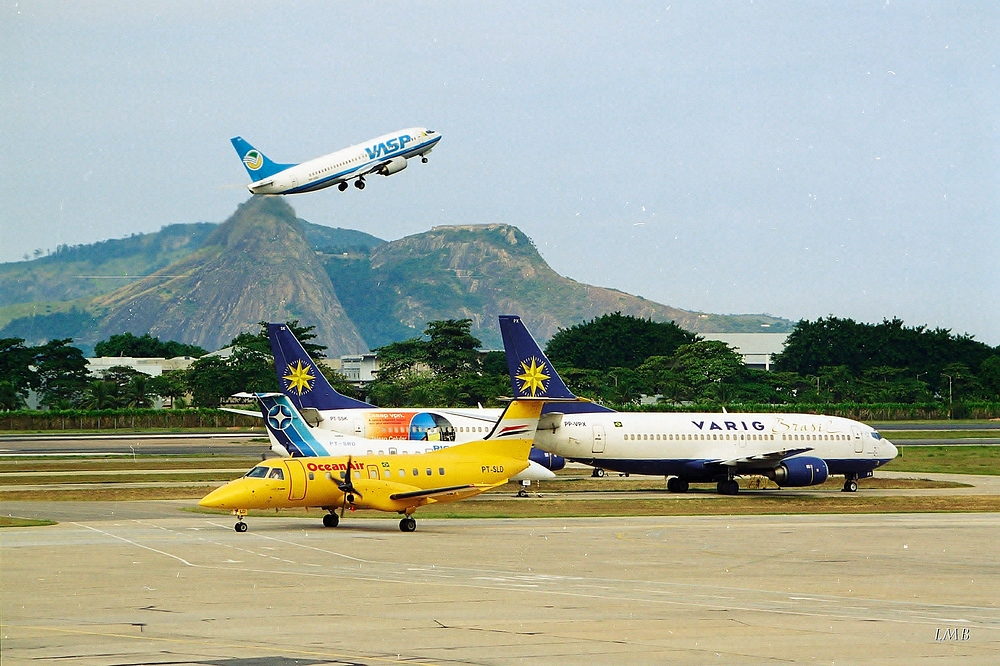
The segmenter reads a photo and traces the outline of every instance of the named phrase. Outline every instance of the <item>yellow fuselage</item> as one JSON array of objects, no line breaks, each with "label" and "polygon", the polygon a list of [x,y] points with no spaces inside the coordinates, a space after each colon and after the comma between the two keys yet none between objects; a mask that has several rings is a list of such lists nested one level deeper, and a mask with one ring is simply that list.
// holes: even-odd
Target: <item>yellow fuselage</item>
[{"label": "yellow fuselage", "polygon": [[[501,484],[528,467],[527,459],[531,444],[531,439],[514,439],[505,441],[477,441],[427,453],[403,455],[365,455],[350,458],[352,481],[355,492],[346,504],[355,508],[410,513],[416,508],[434,502],[454,501],[475,495]],[[258,509],[306,507],[339,508],[345,504],[345,494],[339,487],[347,471],[349,457],[312,457],[308,458],[272,459],[260,463],[245,476],[215,490],[199,502],[200,506],[244,511]],[[417,496],[419,491],[437,490],[433,496]]]}]

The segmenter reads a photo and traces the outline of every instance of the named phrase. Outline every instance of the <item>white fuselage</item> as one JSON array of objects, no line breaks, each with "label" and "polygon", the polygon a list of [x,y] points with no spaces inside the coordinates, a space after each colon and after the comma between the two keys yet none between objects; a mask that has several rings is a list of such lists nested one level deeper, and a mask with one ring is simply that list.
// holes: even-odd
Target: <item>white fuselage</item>
[{"label": "white fuselage", "polygon": [[[318,428],[311,428],[311,432],[324,449],[315,455],[328,456],[361,455],[389,455],[422,453],[440,450],[453,445],[482,439],[490,432],[502,413],[500,409],[430,410],[398,409],[342,409],[319,412],[322,417]],[[553,472],[534,461],[529,461],[529,468],[513,477],[513,481],[536,481],[555,478]],[[290,453],[268,432],[272,450],[285,458]]]},{"label": "white fuselage", "polygon": [[801,414],[620,413],[591,413],[542,416],[533,445],[541,450],[601,468],[633,473],[683,476],[691,461],[724,461],[747,458],[760,454],[806,448],[811,450],[800,455],[825,459],[831,474],[866,473],[896,457],[897,449],[869,426],[846,418]]},{"label": "white fuselage", "polygon": [[441,135],[425,128],[407,128],[296,165],[247,186],[252,194],[291,194],[313,191],[353,180],[374,173],[389,175],[403,169],[408,158],[427,155],[440,139]]}]

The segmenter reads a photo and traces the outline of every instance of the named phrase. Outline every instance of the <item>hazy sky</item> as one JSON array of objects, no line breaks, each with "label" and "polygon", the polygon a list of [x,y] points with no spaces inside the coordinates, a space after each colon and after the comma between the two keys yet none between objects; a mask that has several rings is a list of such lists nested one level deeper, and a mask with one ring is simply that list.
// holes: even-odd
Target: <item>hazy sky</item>
[{"label": "hazy sky", "polygon": [[372,177],[365,191],[332,189],[288,198],[301,217],[315,223],[356,228],[390,240],[443,224],[506,222],[523,228],[555,270],[580,281],[618,288],[673,306],[719,313],[764,312],[793,319],[833,315],[871,321],[898,316],[911,325],[943,326],[1000,345],[1000,134],[998,130],[1000,7],[994,2],[703,2],[625,3],[453,2],[1,2],[0,16],[0,261],[14,261],[33,250],[119,237],[177,222],[224,221],[247,196],[247,175],[228,140],[238,133],[278,162],[299,162],[404,126],[427,126],[444,134],[430,161],[388,178]]}]

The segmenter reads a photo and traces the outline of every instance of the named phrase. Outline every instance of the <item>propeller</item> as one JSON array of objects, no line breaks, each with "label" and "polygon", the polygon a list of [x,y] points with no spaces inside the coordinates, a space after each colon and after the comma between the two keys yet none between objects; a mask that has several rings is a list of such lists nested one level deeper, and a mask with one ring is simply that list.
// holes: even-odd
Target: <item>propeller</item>
[{"label": "propeller", "polygon": [[341,510],[340,517],[343,518],[345,513],[346,508],[349,502],[348,498],[350,497],[353,504],[354,495],[361,496],[354,487],[353,482],[352,457],[348,456],[347,469],[344,479],[337,484],[339,489],[344,493],[344,498]]}]

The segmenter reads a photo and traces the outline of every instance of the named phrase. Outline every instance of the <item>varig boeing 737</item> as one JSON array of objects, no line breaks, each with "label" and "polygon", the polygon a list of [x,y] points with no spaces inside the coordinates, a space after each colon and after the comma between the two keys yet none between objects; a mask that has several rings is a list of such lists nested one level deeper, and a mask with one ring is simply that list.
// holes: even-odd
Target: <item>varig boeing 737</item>
[{"label": "varig boeing 737", "polygon": [[364,189],[366,176],[373,174],[389,176],[406,168],[408,159],[419,156],[424,164],[428,161],[427,155],[442,137],[433,130],[418,127],[401,130],[298,164],[281,164],[275,163],[241,137],[233,137],[231,141],[253,182],[247,187],[252,194],[294,194],[314,191],[335,185],[342,191],[346,190],[352,179],[356,188]]},{"label": "varig boeing 737", "polygon": [[[686,492],[690,482],[716,482],[719,494],[737,494],[739,487],[734,477],[745,475],[764,475],[783,487],[808,486],[823,483],[829,475],[844,475],[844,492],[856,492],[858,479],[873,476],[873,470],[896,458],[897,448],[869,426],[846,418],[798,413],[617,413],[595,405],[569,403],[580,408],[574,413],[544,413],[534,441],[534,447],[604,470],[670,477],[666,485],[670,492]],[[500,315],[500,324],[514,397],[538,397],[568,399],[573,397],[518,316]]]}]

